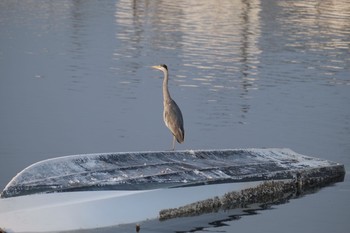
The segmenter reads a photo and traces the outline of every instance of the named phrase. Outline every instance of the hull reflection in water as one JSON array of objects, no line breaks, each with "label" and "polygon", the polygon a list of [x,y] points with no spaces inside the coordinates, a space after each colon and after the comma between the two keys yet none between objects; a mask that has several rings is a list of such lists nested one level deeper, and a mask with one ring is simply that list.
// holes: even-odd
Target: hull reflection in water
[{"label": "hull reflection in water", "polygon": [[[291,187],[290,192],[273,194],[273,192],[271,192],[267,195],[258,191],[254,194],[263,194],[262,197],[261,202],[254,202],[259,200],[257,196],[245,196],[253,191],[262,190],[269,190],[262,188],[270,185],[275,186],[270,182],[265,182],[256,187],[248,188],[241,191],[234,191],[224,195],[225,196],[212,198],[201,202],[196,202],[178,209],[186,209],[195,206],[196,208],[206,206],[205,211],[194,212],[190,211],[184,212],[179,216],[160,221],[159,219],[147,220],[140,222],[128,224],[123,224],[110,227],[86,230],[78,230],[73,232],[78,233],[103,233],[126,232],[132,232],[136,225],[141,225],[142,231],[144,233],[149,233],[160,232],[164,233],[171,232],[202,232],[211,231],[210,228],[222,227],[227,226],[229,222],[238,220],[245,216],[254,215],[258,214],[260,211],[274,208],[274,206],[288,203],[290,199],[301,198],[306,195],[317,192],[325,183],[320,186],[310,186],[304,187],[295,193]],[[237,200],[222,208],[218,208],[218,206],[204,204],[207,202],[215,203],[215,200],[224,199],[230,194],[241,196],[241,200]],[[289,182],[285,182],[277,181],[274,189],[282,185],[288,186],[293,184]]]},{"label": "hull reflection in water", "polygon": [[134,232],[136,224],[140,224],[143,232],[172,232],[191,231],[210,227],[221,224],[226,221],[238,219],[243,215],[254,214],[256,210],[265,209],[274,204],[286,203],[291,198],[298,197],[302,194],[316,191],[318,188],[341,179],[339,176],[337,179],[327,179],[320,183],[320,179],[315,180],[311,185],[303,186],[293,180],[239,183],[208,185],[189,187],[140,191],[99,191],[58,193],[54,194],[32,195],[10,198],[0,200],[0,225],[9,232],[47,232],[58,231],[62,232],[69,231],[98,233],[96,232]]}]

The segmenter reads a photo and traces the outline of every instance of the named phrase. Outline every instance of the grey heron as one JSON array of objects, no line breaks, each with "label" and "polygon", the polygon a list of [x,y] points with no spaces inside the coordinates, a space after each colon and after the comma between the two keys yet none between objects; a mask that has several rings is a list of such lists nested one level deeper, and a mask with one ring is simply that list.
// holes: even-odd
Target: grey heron
[{"label": "grey heron", "polygon": [[171,97],[168,88],[168,69],[166,65],[164,64],[160,64],[162,65],[152,66],[152,68],[157,69],[162,71],[164,75],[163,84],[163,102],[164,108],[163,113],[163,117],[165,124],[171,132],[173,135],[173,145],[172,149],[175,150],[175,139],[176,139],[178,143],[182,143],[184,140],[184,133],[185,135],[184,128],[183,117],[180,109],[176,103]]}]

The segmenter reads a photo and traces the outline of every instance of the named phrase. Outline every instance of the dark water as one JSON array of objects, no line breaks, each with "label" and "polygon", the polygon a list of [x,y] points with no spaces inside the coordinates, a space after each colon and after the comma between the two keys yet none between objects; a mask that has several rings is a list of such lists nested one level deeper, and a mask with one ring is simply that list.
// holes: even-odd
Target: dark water
[{"label": "dark water", "polygon": [[[178,149],[238,148],[255,147],[288,147],[297,152],[343,163],[348,169],[350,161],[350,1],[333,1],[157,1],[24,1],[0,0],[0,184],[1,190],[15,174],[27,166],[40,160],[68,154],[120,151],[163,150],[171,148],[172,138],[162,120],[161,72],[150,69],[151,65],[166,63],[170,70],[170,92],[182,110],[184,116],[186,135],[184,144],[177,145]],[[319,192],[249,217],[244,217],[215,228],[198,228],[198,232],[212,231],[229,232],[343,232],[349,229],[350,185],[347,174],[344,182],[324,189]]]}]

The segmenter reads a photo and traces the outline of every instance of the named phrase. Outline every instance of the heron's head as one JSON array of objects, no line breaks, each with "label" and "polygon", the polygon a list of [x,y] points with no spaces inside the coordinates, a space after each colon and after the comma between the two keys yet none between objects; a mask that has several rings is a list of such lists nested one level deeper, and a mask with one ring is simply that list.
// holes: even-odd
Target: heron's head
[{"label": "heron's head", "polygon": [[164,64],[160,64],[162,65],[152,66],[152,68],[160,70],[164,72],[167,72],[168,70],[167,66]]}]

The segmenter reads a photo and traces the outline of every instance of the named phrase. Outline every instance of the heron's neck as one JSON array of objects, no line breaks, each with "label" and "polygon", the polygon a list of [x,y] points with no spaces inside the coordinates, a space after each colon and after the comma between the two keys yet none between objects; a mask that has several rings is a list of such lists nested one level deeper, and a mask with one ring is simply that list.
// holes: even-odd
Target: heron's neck
[{"label": "heron's neck", "polygon": [[166,71],[164,72],[163,87],[163,94],[164,102],[165,102],[171,99],[170,94],[168,88],[168,72]]}]

